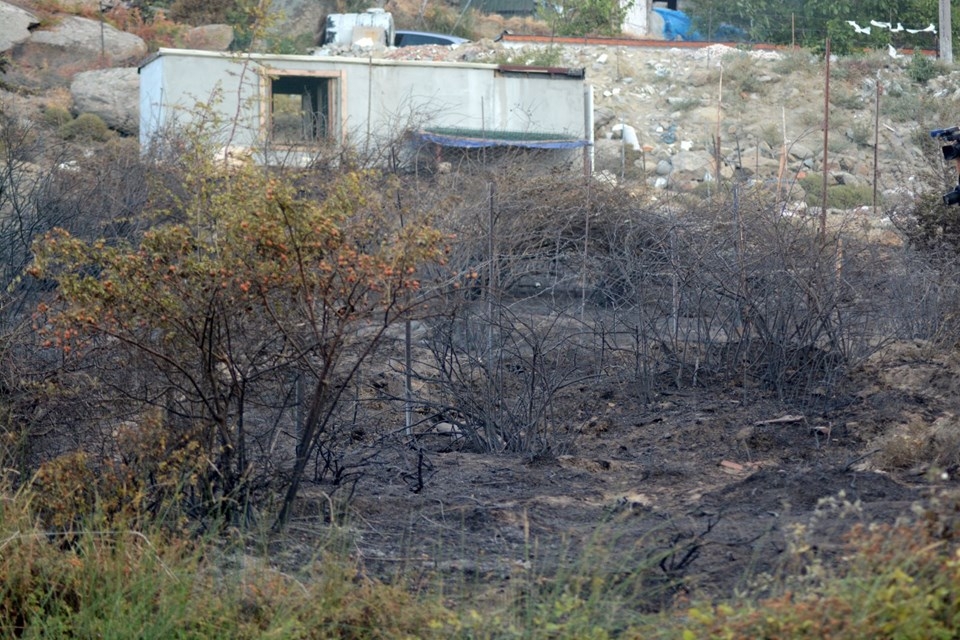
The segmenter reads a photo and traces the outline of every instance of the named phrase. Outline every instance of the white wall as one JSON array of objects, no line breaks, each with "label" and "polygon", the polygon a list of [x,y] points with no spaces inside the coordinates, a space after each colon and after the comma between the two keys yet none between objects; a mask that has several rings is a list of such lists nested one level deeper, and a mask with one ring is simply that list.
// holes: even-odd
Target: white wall
[{"label": "white wall", "polygon": [[153,136],[164,128],[164,113],[162,109],[162,72],[163,62],[155,59],[154,64],[147,64],[138,71],[140,76],[139,83],[140,88],[139,103],[139,135],[141,148],[145,149],[151,144]]},{"label": "white wall", "polygon": [[634,0],[632,7],[626,13],[622,27],[623,33],[643,38],[650,37],[650,21],[652,0]]},{"label": "white wall", "polygon": [[260,124],[264,75],[274,71],[315,71],[340,74],[339,101],[343,130],[351,144],[376,144],[414,126],[429,126],[564,134],[574,138],[585,139],[584,79],[531,74],[501,74],[495,65],[356,59],[318,56],[234,55],[209,52],[163,49],[141,68],[141,142],[148,141],[166,126],[193,121],[202,116],[197,103],[211,104],[219,116],[230,122],[237,119],[237,127],[225,127],[223,144],[254,147],[264,142]]}]

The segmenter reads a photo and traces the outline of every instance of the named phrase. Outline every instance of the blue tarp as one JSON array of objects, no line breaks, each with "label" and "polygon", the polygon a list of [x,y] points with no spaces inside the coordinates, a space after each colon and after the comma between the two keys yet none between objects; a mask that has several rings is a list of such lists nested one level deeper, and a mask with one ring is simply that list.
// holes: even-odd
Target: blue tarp
[{"label": "blue tarp", "polygon": [[696,31],[692,30],[692,23],[690,18],[684,13],[680,11],[663,8],[653,8],[653,11],[660,15],[664,22],[663,34],[665,39],[671,41],[676,40],[697,41],[702,40],[702,36]]},{"label": "blue tarp", "polygon": [[585,140],[548,134],[505,132],[484,132],[473,130],[421,130],[414,133],[418,141],[433,143],[445,147],[467,148],[514,147],[538,149],[574,149],[589,146],[589,141]]}]

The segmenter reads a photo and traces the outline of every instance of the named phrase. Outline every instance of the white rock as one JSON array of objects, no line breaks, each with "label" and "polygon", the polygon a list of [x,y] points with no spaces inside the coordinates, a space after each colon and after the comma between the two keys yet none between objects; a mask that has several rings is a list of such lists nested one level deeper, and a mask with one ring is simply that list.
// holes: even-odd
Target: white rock
[{"label": "white rock", "polygon": [[209,25],[204,25],[193,28],[183,35],[184,45],[186,48],[202,50],[219,51],[227,51],[234,40],[234,32],[233,27],[227,24],[211,24]]},{"label": "white rock", "polygon": [[0,2],[0,35],[0,52],[7,51],[15,45],[25,41],[30,38],[30,29],[39,25],[39,21],[34,15],[19,7],[2,2]]},{"label": "white rock", "polygon": [[103,53],[112,60],[125,60],[136,59],[147,54],[147,46],[143,39],[135,35],[121,31],[110,25],[93,20],[69,15],[49,30],[34,31],[28,41],[32,44],[40,44],[64,50],[76,50],[82,54],[97,54]]},{"label": "white rock", "polygon": [[612,186],[617,186],[618,181],[615,175],[611,171],[605,170],[601,170],[603,171],[596,172],[593,177],[599,183],[608,184]]},{"label": "white rock", "polygon": [[615,139],[622,139],[625,146],[629,146],[634,150],[639,151],[641,147],[634,127],[620,123],[612,127],[611,137]]},{"label": "white rock", "polygon": [[79,113],[91,113],[100,117],[110,128],[129,135],[137,134],[139,127],[139,77],[136,67],[95,70],[78,73],[73,78],[70,89],[75,111]]}]

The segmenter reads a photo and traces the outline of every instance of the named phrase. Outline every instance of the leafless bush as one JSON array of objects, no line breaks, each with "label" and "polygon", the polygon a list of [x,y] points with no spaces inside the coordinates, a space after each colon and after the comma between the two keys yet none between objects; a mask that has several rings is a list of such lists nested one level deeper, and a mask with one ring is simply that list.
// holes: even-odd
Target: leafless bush
[{"label": "leafless bush", "polygon": [[0,342],[3,352],[0,381],[3,392],[2,427],[10,463],[25,476],[29,466],[38,460],[79,446],[96,427],[96,418],[100,416],[98,382],[86,364],[67,359],[44,346],[43,315],[37,315],[38,305],[51,297],[51,283],[26,276],[34,241],[55,227],[64,228],[81,237],[125,238],[136,232],[135,227],[147,197],[146,174],[136,145],[119,139],[100,147],[95,155],[65,143],[11,109],[0,109]]},{"label": "leafless bush", "polygon": [[[844,401],[848,371],[872,353],[892,340],[932,335],[943,329],[954,294],[908,248],[868,243],[853,226],[834,223],[822,228],[820,216],[788,216],[767,193],[739,187],[709,201],[680,200],[643,207],[619,191],[549,174],[518,185],[519,169],[511,174],[488,174],[473,183],[457,177],[464,198],[447,221],[458,237],[451,256],[452,271],[468,277],[435,328],[431,344],[439,373],[435,383],[445,413],[460,411],[461,426],[482,436],[481,446],[529,450],[534,441],[514,436],[535,412],[519,413],[505,421],[502,408],[523,406],[522,397],[558,401],[567,381],[583,377],[628,382],[650,399],[664,386],[737,385],[744,394],[772,393],[785,402],[818,411]],[[530,379],[522,377],[549,361],[544,356],[552,353],[553,382],[542,374],[540,395],[528,393]],[[509,382],[501,375],[504,362],[514,371]],[[519,320],[525,313],[538,322]]]},{"label": "leafless bush", "polygon": [[[430,359],[422,377],[431,389],[419,401],[434,408],[444,421],[456,423],[477,448],[536,453],[563,451],[572,441],[568,423],[555,405],[565,390],[574,383],[598,377],[604,362],[595,355],[603,349],[586,314],[593,283],[584,278],[586,263],[592,263],[595,249],[589,245],[589,225],[613,212],[622,213],[622,193],[585,184],[581,178],[565,173],[526,175],[522,167],[512,167],[495,182],[462,174],[452,177],[462,198],[444,222],[456,237],[448,265],[459,288],[450,288],[427,341]],[[620,199],[620,205],[605,206]]]},{"label": "leafless bush", "polygon": [[[955,338],[958,292],[949,263],[925,261],[908,247],[870,245],[843,224],[821,229],[819,217],[787,216],[770,195],[738,186],[707,200],[681,198],[649,202],[568,171],[537,170],[506,157],[486,165],[466,157],[459,173],[386,173],[363,184],[364,197],[374,192],[383,227],[402,227],[426,214],[449,235],[446,264],[433,264],[408,312],[336,325],[353,307],[330,308],[323,325],[291,320],[294,313],[310,318],[317,308],[295,297],[272,322],[252,315],[236,324],[233,309],[219,310],[202,324],[219,325],[216,349],[204,335],[157,360],[104,339],[81,360],[55,357],[28,328],[10,339],[3,383],[22,392],[2,416],[24,440],[56,451],[99,446],[104,454],[119,455],[114,428],[158,409],[176,433],[188,434],[211,413],[238,436],[233,463],[238,499],[255,502],[289,483],[293,464],[306,481],[325,482],[346,493],[380,449],[443,421],[479,450],[536,454],[561,453],[575,444],[575,411],[600,385],[625,384],[649,401],[667,387],[737,386],[746,401],[752,394],[769,394],[812,411],[842,402],[848,370],[888,341],[906,338]],[[0,207],[12,213],[0,220],[0,252],[5,252],[3,283],[15,291],[33,238],[54,226],[66,226],[82,238],[133,239],[161,217],[180,219],[186,196],[182,171],[190,162],[145,165],[126,148],[112,147],[93,160],[31,174],[29,148],[11,152]],[[296,186],[294,200],[322,202],[347,162],[325,157],[308,171],[284,174]],[[420,322],[408,372],[393,353],[386,362],[373,355],[390,323],[409,318]],[[30,295],[15,299],[22,320],[44,293],[42,281]],[[309,417],[311,396],[321,398],[313,409],[313,435],[303,441],[300,431]],[[393,377],[374,395],[365,384],[385,372]],[[380,331],[367,347],[352,341],[362,330]],[[163,186],[150,193],[151,219],[143,217],[149,184]],[[362,157],[363,162],[392,158],[395,150]],[[409,375],[414,385],[397,387],[398,373]],[[364,242],[385,243],[386,234],[374,233]],[[423,454],[409,463],[424,471]]]},{"label": "leafless bush", "polygon": [[596,375],[596,363],[582,342],[591,339],[583,324],[575,316],[559,310],[534,304],[519,308],[499,301],[488,305],[483,303],[466,305],[433,326],[429,341],[431,359],[425,368],[430,374],[419,379],[435,386],[436,394],[427,401],[446,421],[452,423],[480,450],[537,453],[562,453],[572,440],[567,417],[557,405],[558,397],[564,389]]}]

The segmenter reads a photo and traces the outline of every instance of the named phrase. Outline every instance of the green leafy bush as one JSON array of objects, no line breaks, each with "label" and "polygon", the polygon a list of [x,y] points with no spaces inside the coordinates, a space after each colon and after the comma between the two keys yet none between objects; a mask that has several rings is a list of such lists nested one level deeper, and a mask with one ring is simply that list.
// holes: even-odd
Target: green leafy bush
[{"label": "green leafy bush", "polygon": [[742,29],[750,40],[782,44],[797,44],[822,52],[828,36],[832,53],[841,54],[871,48],[884,48],[896,37],[895,45],[899,48],[930,47],[929,34],[900,32],[895,35],[885,29],[873,28],[870,33],[855,31],[847,21],[859,21],[862,26],[872,17],[893,23],[920,25],[937,22],[938,4],[933,0],[862,0],[842,2],[835,0],[815,0],[783,2],[779,0],[688,0],[685,10],[693,19],[695,28],[708,36],[721,25],[730,25]]},{"label": "green leafy bush", "polygon": [[907,74],[913,80],[921,84],[925,84],[930,80],[943,74],[944,70],[942,66],[929,57],[918,51],[915,51],[907,68]]},{"label": "green leafy bush", "polygon": [[111,135],[111,131],[104,121],[97,115],[89,113],[83,113],[75,119],[65,123],[60,128],[60,134],[63,139],[67,140],[90,141],[97,141],[101,142],[107,140]]},{"label": "green leafy bush", "polygon": [[[827,198],[827,207],[835,209],[853,209],[857,207],[871,205],[873,197],[872,187],[849,185],[828,185]],[[810,206],[822,206],[822,184],[823,178],[822,174],[810,174],[800,179],[800,183],[806,195],[805,201]]]},{"label": "green leafy bush", "polygon": [[844,91],[838,91],[830,93],[830,104],[836,107],[853,111],[858,111],[863,109],[865,105],[864,101],[856,93]]},{"label": "green leafy bush", "polygon": [[622,3],[617,0],[561,0],[556,3],[548,3],[540,6],[539,16],[551,25],[555,33],[562,36],[605,35],[611,36],[620,34],[624,18],[632,6],[632,2]]},{"label": "green leafy bush", "polygon": [[53,105],[49,105],[43,110],[42,119],[45,124],[56,127],[62,127],[73,120],[73,116],[69,110],[63,107]]}]

